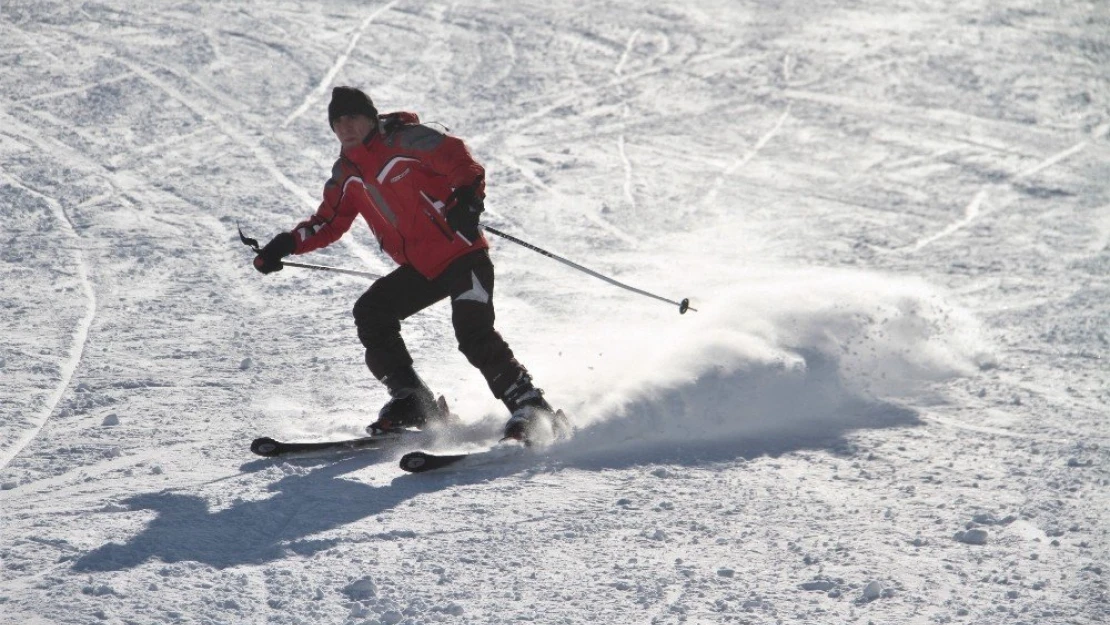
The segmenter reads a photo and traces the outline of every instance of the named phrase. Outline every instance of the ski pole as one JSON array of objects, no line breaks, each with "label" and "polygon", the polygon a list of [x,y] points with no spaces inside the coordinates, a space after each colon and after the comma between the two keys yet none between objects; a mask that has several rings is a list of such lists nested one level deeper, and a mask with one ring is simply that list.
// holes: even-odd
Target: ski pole
[{"label": "ski pole", "polygon": [[689,297],[677,302],[631,286],[620,282],[534,245],[489,226],[481,225],[485,231],[492,233],[540,254],[626,290],[674,305],[678,305],[680,314],[685,314],[688,310],[697,312],[697,309],[691,307]]},{"label": "ski pole", "polygon": [[[295,262],[287,261],[282,260],[284,266],[337,273],[373,279],[377,279],[382,277],[368,272],[327,266]],[[245,236],[239,226],[239,235],[242,242],[258,254],[261,250],[257,240]]]},{"label": "ski pole", "polygon": [[285,261],[283,259],[282,263],[284,266],[330,272],[374,279],[379,279],[381,276],[367,272],[342,268],[304,263]]}]

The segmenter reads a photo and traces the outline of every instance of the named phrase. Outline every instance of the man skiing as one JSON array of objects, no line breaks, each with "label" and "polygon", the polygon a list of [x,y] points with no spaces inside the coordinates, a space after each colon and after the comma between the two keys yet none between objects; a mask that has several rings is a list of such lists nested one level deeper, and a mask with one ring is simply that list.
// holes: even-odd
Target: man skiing
[{"label": "man skiing", "polygon": [[328,108],[329,123],[342,148],[325,188],[323,200],[314,214],[288,232],[280,233],[262,248],[252,263],[263,275],[283,269],[282,258],[321,249],[343,237],[357,215],[362,215],[383,249],[400,267],[378,280],[356,301],[353,311],[358,337],[365,348],[365,361],[372,374],[387,387],[390,398],[368,429],[372,433],[407,427],[422,427],[433,420],[445,418],[431,390],[417,374],[400,332],[400,321],[446,298],[450,298],[453,325],[460,352],[483,374],[493,395],[502,400],[512,415],[505,428],[505,437],[526,441],[540,422],[555,417],[551,407],[494,326],[494,270],[479,222],[485,198],[484,171],[461,140],[419,123],[416,113],[400,112],[380,116],[368,95],[353,87],[335,87]]}]

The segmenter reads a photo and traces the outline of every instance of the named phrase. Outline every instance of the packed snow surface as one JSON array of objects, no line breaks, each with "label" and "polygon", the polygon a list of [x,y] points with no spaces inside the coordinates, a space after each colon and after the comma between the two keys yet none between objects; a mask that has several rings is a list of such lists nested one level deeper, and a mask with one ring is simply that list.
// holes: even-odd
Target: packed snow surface
[{"label": "packed snow surface", "polygon": [[[878,0],[507,2],[83,2],[9,0],[0,5],[0,317],[0,623],[24,624],[811,623],[1110,623],[1110,366],[1110,6],[1106,2]],[[387,396],[365,369],[349,312],[367,279],[291,268],[265,278],[253,270],[235,227],[264,241],[312,213],[339,147],[325,120],[330,87],[343,83],[366,88],[382,111],[410,110],[464,138],[488,171],[487,223],[622,282],[675,301],[691,297],[696,313],[631,293],[493,236],[498,327],[553,402],[572,416],[578,435],[568,442],[437,473],[405,475],[396,466],[403,449],[270,460],[249,455],[250,439],[321,440],[358,436]],[[461,429],[424,440],[429,449],[473,449],[495,435],[508,416],[456,348],[445,304],[405,321],[405,336],[422,375],[464,420]],[[392,268],[360,219],[342,242],[298,260],[383,274]]]}]

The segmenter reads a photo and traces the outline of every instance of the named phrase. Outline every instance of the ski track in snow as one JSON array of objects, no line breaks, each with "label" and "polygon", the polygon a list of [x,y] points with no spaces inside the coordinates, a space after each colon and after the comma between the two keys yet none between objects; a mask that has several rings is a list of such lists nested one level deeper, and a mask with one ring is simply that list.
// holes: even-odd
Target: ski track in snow
[{"label": "ski track in snow", "polygon": [[626,149],[626,138],[624,134],[620,134],[617,141],[618,151],[624,170],[624,178],[623,189],[625,199],[633,210],[636,208],[636,202],[633,190],[633,166]]},{"label": "ski track in snow", "polygon": [[735,158],[716,178],[701,203],[704,206],[711,206],[717,203],[720,190],[732,175],[751,161],[772,139],[780,131],[790,114],[789,104],[772,127],[758,139],[754,145],[740,158]]},{"label": "ski track in snow", "polygon": [[[118,55],[114,60],[132,70],[133,74],[141,77],[164,92],[169,97],[181,103],[218,131],[250,154],[263,168],[269,176],[298,199],[305,216],[318,206],[318,200],[301,186],[290,180],[277,164],[272,154],[255,139],[226,121],[223,115],[214,112],[208,104],[193,99],[135,61]],[[354,237],[347,237],[343,243],[350,250],[368,267],[379,266],[374,254],[358,243]],[[225,99],[224,95],[198,81],[194,77],[162,64],[158,69],[179,77],[200,87],[214,98]],[[391,8],[400,0],[396,0],[384,6],[365,20],[359,30],[359,34],[381,13]],[[313,98],[309,96],[305,108],[311,105]],[[358,34],[348,50],[352,49],[357,42]],[[340,64],[333,70],[338,71]],[[342,59],[346,60],[346,53]]]},{"label": "ski track in snow", "polygon": [[[46,405],[35,419],[33,427],[23,433],[9,446],[0,451],[0,472],[30,444],[43,428],[72,384],[75,373],[80,364],[97,310],[95,290],[89,277],[89,270],[81,250],[81,240],[73,224],[62,205],[55,199],[31,189],[18,180],[12,178],[10,183],[43,200],[50,208],[58,223],[63,224],[73,245],[74,270],[77,275],[85,299],[84,314],[73,331],[71,345],[68,356],[60,365],[61,379],[46,401]],[[10,179],[10,174],[3,177]]]},{"label": "ski track in snow", "polygon": [[306,113],[309,109],[328,95],[337,76],[346,64],[370,25],[381,15],[391,10],[399,4],[402,0],[392,0],[372,12],[362,21],[349,40],[346,48],[329,68],[315,89],[308,94],[304,100],[282,123],[282,127],[287,127]]},{"label": "ski track in snow", "polygon": [[[1002,188],[998,185],[993,185],[978,191],[970,202],[965,208],[963,218],[953,222],[937,233],[921,239],[909,247],[909,252],[915,253],[938,240],[945,238],[971,224],[983,213],[982,207],[989,197],[992,190]],[[1091,139],[1080,142],[1047,158],[1023,171],[1014,175],[1010,182],[1017,182],[1035,175],[1083,151],[1092,142],[1106,137],[1110,129],[1109,125],[1102,125],[1094,130]]]},{"label": "ski track in snow", "polygon": [[[319,203],[301,187],[292,182],[277,166],[272,155],[256,141],[250,139],[239,130],[225,120],[222,115],[212,112],[208,106],[196,101],[135,62],[125,58],[116,58],[116,61],[126,66],[162,91],[169,97],[181,103],[233,141],[242,149],[247,151],[275,181],[300,200],[301,204],[310,211]],[[163,66],[162,69],[178,74],[175,70]],[[188,80],[190,76],[181,76]]]},{"label": "ski track in snow", "polygon": [[975,195],[965,208],[963,217],[947,226],[942,230],[934,234],[920,240],[910,247],[910,252],[917,252],[932,243],[948,236],[965,227],[974,221],[980,216],[983,204],[989,196],[989,191],[986,189],[981,189]]}]

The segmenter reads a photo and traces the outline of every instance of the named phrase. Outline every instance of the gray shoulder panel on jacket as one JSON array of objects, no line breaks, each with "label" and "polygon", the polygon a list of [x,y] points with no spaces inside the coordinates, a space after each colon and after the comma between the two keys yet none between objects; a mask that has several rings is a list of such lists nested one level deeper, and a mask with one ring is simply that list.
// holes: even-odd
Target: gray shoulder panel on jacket
[{"label": "gray shoulder panel on jacket", "polygon": [[336,160],[332,167],[331,178],[327,181],[326,185],[336,185],[341,181],[342,173],[342,158]]},{"label": "gray shoulder panel on jacket", "polygon": [[440,131],[425,125],[412,125],[403,127],[397,134],[398,143],[401,148],[407,150],[430,151],[435,149],[441,144],[446,136]]}]

